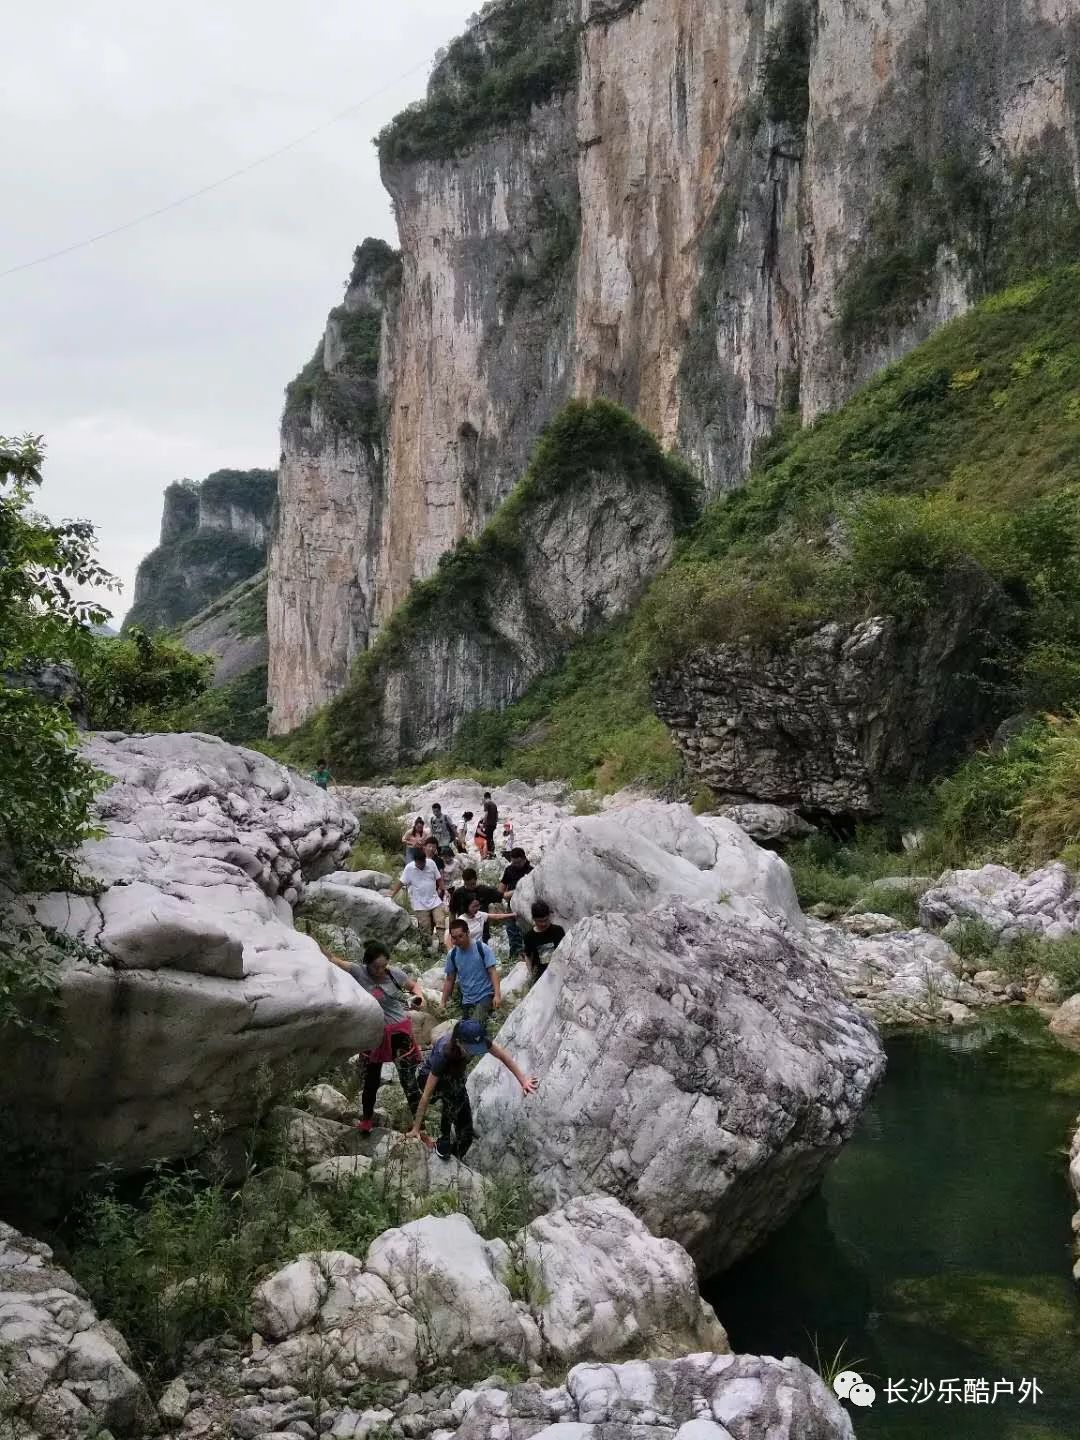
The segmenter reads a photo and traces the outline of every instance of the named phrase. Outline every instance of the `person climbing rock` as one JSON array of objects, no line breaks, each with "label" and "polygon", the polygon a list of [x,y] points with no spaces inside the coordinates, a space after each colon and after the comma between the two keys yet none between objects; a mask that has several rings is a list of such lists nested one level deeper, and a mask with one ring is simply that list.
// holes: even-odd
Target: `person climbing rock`
[{"label": "person climbing rock", "polygon": [[[487,910],[482,909],[479,897],[474,894],[469,900],[467,908],[459,917],[468,927],[470,942],[474,943],[480,940],[488,941],[490,937],[490,926],[495,925],[512,923],[516,917],[510,912]],[[454,923],[452,920],[446,931],[446,944],[448,949],[452,948],[454,941],[451,932]]]},{"label": "person climbing rock", "polygon": [[[435,1043],[425,1059],[419,1074],[422,1091],[407,1138],[420,1139],[442,1159],[463,1159],[475,1137],[472,1114],[466,1084],[468,1064],[472,1058],[490,1054],[506,1067],[518,1082],[525,1096],[534,1093],[538,1087],[537,1079],[525,1076],[507,1052],[492,1041],[485,1028],[477,1019],[464,1019],[455,1026],[452,1032]],[[421,1129],[427,1110],[434,1099],[441,1104],[440,1135],[435,1143]]]},{"label": "person climbing rock", "polygon": [[315,769],[309,778],[324,791],[328,789],[329,784],[333,782],[333,778],[325,758],[321,758],[317,761]]},{"label": "person climbing rock", "polygon": [[552,921],[550,907],[547,902],[539,900],[532,903],[531,910],[532,927],[524,937],[524,952],[529,965],[531,979],[535,983],[546,970],[554,952],[565,937],[565,929]]},{"label": "person climbing rock", "polygon": [[379,1046],[361,1056],[361,1119],[357,1127],[361,1133],[370,1133],[373,1127],[375,1106],[384,1064],[394,1063],[411,1113],[415,1115],[420,1095],[418,1067],[423,1057],[412,1033],[411,1011],[422,1008],[424,996],[419,983],[402,970],[391,965],[389,952],[384,945],[373,941],[364,948],[363,964],[349,963],[328,952],[328,958],[347,973],[380,1003],[384,1017],[384,1034]]},{"label": "person climbing rock", "polygon": [[447,857],[453,854],[455,850],[456,828],[446,815],[444,815],[440,804],[436,801],[432,806],[432,812],[429,825],[429,834],[436,842],[442,855]]},{"label": "person climbing rock", "polygon": [[494,887],[479,883],[478,873],[474,867],[469,866],[463,869],[461,876],[461,885],[450,892],[450,908],[452,915],[456,917],[465,914],[474,898],[479,901],[481,910],[487,910],[500,906],[502,898],[500,891]]},{"label": "person climbing rock", "polygon": [[405,866],[400,877],[388,894],[393,900],[403,888],[407,891],[413,913],[421,930],[430,937],[440,934],[446,921],[446,912],[444,906],[445,891],[440,873],[435,863],[429,859],[423,847],[414,850],[414,859]]},{"label": "person climbing rock", "polygon": [[492,1009],[501,1006],[501,992],[500,979],[495,956],[483,940],[471,940],[468,922],[461,916],[451,922],[449,932],[452,945],[445,962],[445,976],[441,999],[444,1008],[449,1004],[456,985],[460,985],[462,1012],[466,1017],[486,1021]]},{"label": "person climbing rock", "polygon": [[[532,866],[528,859],[525,851],[520,847],[514,847],[510,853],[509,863],[503,872],[499,889],[503,897],[508,900],[512,897],[517,885],[524,877],[532,872]],[[519,959],[524,949],[524,938],[516,920],[506,926],[511,960]]]}]

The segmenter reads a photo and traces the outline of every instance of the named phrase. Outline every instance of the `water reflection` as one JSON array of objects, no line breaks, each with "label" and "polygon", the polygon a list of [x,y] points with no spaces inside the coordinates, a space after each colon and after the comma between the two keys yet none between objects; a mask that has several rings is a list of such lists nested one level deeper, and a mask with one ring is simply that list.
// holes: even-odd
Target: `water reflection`
[{"label": "water reflection", "polygon": [[1071,1278],[1071,1202],[1063,1150],[1080,1109],[1080,1058],[1055,1045],[1036,1016],[1011,1011],[970,1029],[894,1036],[888,1043],[889,1074],[856,1136],[832,1168],[824,1187],[764,1249],[715,1283],[709,1294],[737,1349],[828,1361],[843,1345],[845,1361],[883,1390],[887,1379],[1018,1381],[1036,1375],[1044,1392],[1035,1406],[1000,1397],[995,1405],[882,1403],[853,1415],[858,1436],[912,1440],[948,1430],[951,1440],[1075,1440],[1080,1434],[1080,1303]]}]

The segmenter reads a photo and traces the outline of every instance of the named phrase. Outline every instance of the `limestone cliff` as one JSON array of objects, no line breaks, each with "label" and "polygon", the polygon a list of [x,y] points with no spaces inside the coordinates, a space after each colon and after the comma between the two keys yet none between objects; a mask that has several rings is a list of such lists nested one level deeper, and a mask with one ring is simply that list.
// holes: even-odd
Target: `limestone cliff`
[{"label": "limestone cliff", "polygon": [[407,111],[379,137],[384,179],[394,199],[402,252],[393,303],[380,305],[379,425],[360,446],[313,412],[302,447],[286,414],[280,532],[271,563],[271,692],[275,730],[286,730],[340,688],[350,660],[458,538],[477,535],[516,481],[537,430],[569,396],[614,398],[692,460],[711,496],[741,483],[756,443],[786,411],[812,417],[992,288],[1078,244],[1080,0],[839,0],[494,0],[436,67],[426,103]]},{"label": "limestone cliff", "polygon": [[370,240],[358,248],[343,304],[332,311],[313,357],[287,391],[282,430],[278,518],[270,549],[267,603],[270,693],[275,731],[287,731],[340,690],[354,658],[366,649],[373,626],[375,573],[379,553],[386,480],[384,418],[379,376],[386,370],[379,353],[388,341],[382,316],[395,312],[399,258],[383,243]]},{"label": "limestone cliff", "polygon": [[577,640],[601,630],[628,611],[642,595],[652,576],[670,560],[676,534],[696,513],[696,483],[684,466],[664,456],[653,438],[622,411],[606,402],[572,404],[549,426],[526,475],[476,541],[464,541],[443,558],[433,578],[415,586],[314,728],[310,743],[358,775],[442,752],[453,744],[466,717],[474,711],[504,708],[522,695],[532,681],[554,667]]},{"label": "limestone cliff", "polygon": [[278,480],[274,471],[259,469],[247,471],[224,470],[213,473],[201,482],[177,481],[165,491],[159,546],[140,563],[136,578],[133,604],[125,620],[125,629],[136,625],[149,631],[174,628],[199,613],[240,582],[250,578],[264,567]]}]

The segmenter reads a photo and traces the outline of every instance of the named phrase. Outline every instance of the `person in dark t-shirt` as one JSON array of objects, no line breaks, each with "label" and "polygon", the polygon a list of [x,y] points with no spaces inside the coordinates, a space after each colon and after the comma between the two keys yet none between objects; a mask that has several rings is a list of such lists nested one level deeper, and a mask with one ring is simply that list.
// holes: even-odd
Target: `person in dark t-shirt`
[{"label": "person in dark t-shirt", "polygon": [[481,911],[501,908],[502,892],[494,887],[479,883],[477,871],[474,867],[466,867],[462,872],[462,885],[452,891],[450,897],[450,907],[453,917],[465,914],[472,899],[479,898]]},{"label": "person in dark t-shirt", "polygon": [[484,833],[486,844],[486,851],[489,856],[496,856],[496,840],[499,814],[497,805],[494,801],[490,792],[485,792],[483,808],[484,814]]},{"label": "person in dark t-shirt", "polygon": [[429,1052],[419,1072],[422,1091],[407,1138],[420,1138],[430,1147],[432,1143],[421,1129],[428,1106],[434,1098],[441,1102],[440,1137],[433,1147],[440,1159],[463,1158],[474,1139],[473,1119],[466,1084],[467,1067],[471,1058],[491,1054],[516,1078],[525,1096],[536,1091],[537,1080],[524,1074],[505,1050],[492,1042],[484,1025],[475,1019],[465,1019],[458,1022],[451,1033],[437,1041]]},{"label": "person in dark t-shirt", "polygon": [[534,984],[546,970],[554,952],[565,937],[565,929],[552,921],[550,906],[544,901],[536,901],[531,905],[532,928],[524,938],[524,950],[529,966],[531,978]]},{"label": "person in dark t-shirt", "polygon": [[[531,873],[533,868],[528,860],[526,853],[521,847],[515,847],[510,853],[510,862],[503,872],[499,890],[506,901],[510,900],[518,883],[527,875]],[[510,959],[514,960],[520,957],[523,951],[523,935],[516,921],[508,924],[506,932],[509,944]]]}]

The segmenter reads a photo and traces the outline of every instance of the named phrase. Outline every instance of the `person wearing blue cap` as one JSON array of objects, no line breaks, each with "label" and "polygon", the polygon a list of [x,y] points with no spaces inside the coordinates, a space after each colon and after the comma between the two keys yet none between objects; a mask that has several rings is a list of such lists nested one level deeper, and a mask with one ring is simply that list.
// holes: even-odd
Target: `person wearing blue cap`
[{"label": "person wearing blue cap", "polygon": [[420,1130],[431,1100],[438,1099],[441,1105],[440,1135],[433,1147],[441,1159],[464,1158],[475,1136],[471,1108],[466,1086],[467,1067],[471,1058],[490,1054],[507,1068],[527,1095],[537,1090],[538,1080],[524,1075],[507,1052],[492,1041],[483,1024],[474,1018],[458,1021],[451,1033],[436,1042],[426,1057],[418,1077],[423,1087],[407,1138],[418,1138],[431,1147],[432,1141]]}]

